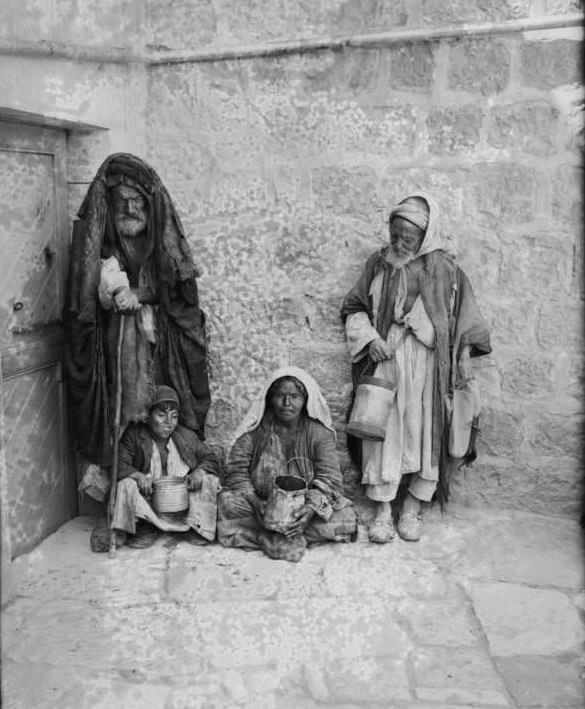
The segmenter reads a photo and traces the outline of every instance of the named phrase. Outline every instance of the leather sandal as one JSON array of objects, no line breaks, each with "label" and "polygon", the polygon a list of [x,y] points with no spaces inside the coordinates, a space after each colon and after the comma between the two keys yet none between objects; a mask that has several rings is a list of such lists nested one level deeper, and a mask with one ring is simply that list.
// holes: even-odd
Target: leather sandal
[{"label": "leather sandal", "polygon": [[422,518],[419,514],[412,512],[408,512],[404,513],[401,513],[398,523],[397,530],[400,537],[404,540],[414,542],[419,541],[422,533]]},{"label": "leather sandal", "polygon": [[368,537],[370,542],[384,544],[382,543],[387,543],[393,540],[395,536],[395,528],[392,520],[375,520],[368,526]]}]

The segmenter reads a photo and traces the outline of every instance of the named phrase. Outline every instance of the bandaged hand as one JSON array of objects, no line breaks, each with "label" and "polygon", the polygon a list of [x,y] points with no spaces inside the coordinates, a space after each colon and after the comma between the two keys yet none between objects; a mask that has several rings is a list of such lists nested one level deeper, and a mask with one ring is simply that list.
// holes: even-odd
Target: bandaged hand
[{"label": "bandaged hand", "polygon": [[187,483],[187,487],[189,491],[196,491],[201,489],[205,473],[202,469],[198,468],[190,472],[186,477]]},{"label": "bandaged hand", "polygon": [[302,534],[310,522],[315,513],[313,509],[308,505],[304,505],[301,509],[296,512],[294,516],[294,521],[289,526],[287,530],[283,532],[286,537],[289,538]]},{"label": "bandaged hand", "polygon": [[391,355],[390,349],[385,341],[380,337],[369,343],[368,348],[368,352],[371,359],[375,362],[379,362],[383,360],[388,359]]},{"label": "bandaged hand", "polygon": [[123,312],[134,312],[140,309],[141,305],[137,295],[128,287],[124,286],[115,291],[113,297],[116,310]]}]

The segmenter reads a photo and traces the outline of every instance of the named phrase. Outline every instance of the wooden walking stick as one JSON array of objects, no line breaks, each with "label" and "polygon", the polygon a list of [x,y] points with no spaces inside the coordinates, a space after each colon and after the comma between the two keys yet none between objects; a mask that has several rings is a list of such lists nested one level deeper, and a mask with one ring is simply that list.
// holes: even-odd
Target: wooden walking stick
[{"label": "wooden walking stick", "polygon": [[113,525],[113,519],[116,500],[118,472],[119,445],[120,429],[122,394],[122,382],[121,369],[122,349],[125,326],[125,315],[120,312],[119,328],[118,333],[116,353],[115,400],[115,406],[113,428],[113,448],[111,468],[110,491],[108,506],[109,552],[109,558],[115,558],[116,554],[116,534]]}]

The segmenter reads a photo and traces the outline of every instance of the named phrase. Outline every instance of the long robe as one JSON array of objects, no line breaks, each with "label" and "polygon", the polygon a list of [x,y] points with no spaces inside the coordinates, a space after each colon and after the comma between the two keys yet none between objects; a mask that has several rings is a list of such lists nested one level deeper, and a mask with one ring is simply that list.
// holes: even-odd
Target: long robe
[{"label": "long robe", "polygon": [[[436,205],[425,195],[421,195],[430,205],[429,225],[417,256],[401,268],[394,268],[387,259],[387,248],[370,255],[360,277],[344,300],[341,313],[351,351],[354,392],[364,371],[371,373],[374,367],[367,354],[367,343],[380,336],[391,345],[399,342],[396,357],[399,379],[398,390],[403,389],[402,402],[397,398],[401,411],[394,407],[392,414],[396,419],[395,425],[388,425],[385,441],[379,445],[379,481],[371,480],[372,445],[348,436],[348,446],[354,462],[363,470],[364,452],[370,463],[370,470],[366,470],[364,483],[391,481],[395,488],[402,474],[422,471],[422,478],[434,483],[433,477],[438,478],[438,497],[442,502],[448,498],[447,463],[450,419],[447,404],[456,386],[462,386],[458,367],[462,352],[468,347],[471,358],[491,352],[488,329],[476,303],[469,280],[452,257],[440,248],[438,243]],[[422,441],[417,460],[402,460],[401,450],[393,458],[401,468],[398,472],[384,469],[384,463],[392,458],[391,454],[385,455],[382,447],[403,446],[405,450],[417,450],[405,444],[405,432],[413,430],[406,420],[413,410],[407,399],[414,396],[417,385]],[[374,370],[383,377],[388,363],[382,361]],[[406,389],[404,379],[408,365],[412,370],[409,385]],[[419,365],[412,365],[413,360],[419,360]],[[382,499],[372,494],[373,499]]]},{"label": "long robe", "polygon": [[[180,397],[181,424],[203,436],[205,418],[210,402],[207,368],[207,349],[204,313],[200,310],[196,278],[198,274],[180,220],[170,197],[156,172],[142,160],[130,154],[116,154],[108,157],[100,167],[85,197],[73,229],[64,317],[66,332],[65,360],[72,425],[78,451],[90,462],[106,466],[111,463],[116,376],[117,342],[122,319],[124,323],[121,360],[122,418],[121,432],[127,423],[146,420],[154,387],[163,383],[173,387]],[[144,259],[139,263],[134,262],[114,226],[110,190],[122,181],[138,188],[148,204],[148,221]],[[102,307],[98,293],[103,265],[107,262],[114,263],[126,274],[130,287],[148,290],[153,302],[137,314],[122,316],[113,310]],[[145,328],[147,310],[150,315],[151,328]]]}]

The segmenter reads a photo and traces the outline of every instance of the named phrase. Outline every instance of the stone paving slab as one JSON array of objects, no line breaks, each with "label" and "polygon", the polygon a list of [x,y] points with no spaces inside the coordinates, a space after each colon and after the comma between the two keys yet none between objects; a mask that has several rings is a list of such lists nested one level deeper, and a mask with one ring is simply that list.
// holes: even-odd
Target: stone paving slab
[{"label": "stone paving slab", "polygon": [[434,509],[428,513],[422,542],[413,545],[397,540],[387,546],[360,543],[313,548],[298,565],[266,559],[261,553],[224,549],[217,544],[197,548],[166,535],[148,550],[120,549],[115,559],[89,552],[90,519],[79,518],[68,523],[30,554],[17,560],[19,593],[2,611],[3,707],[10,709],[305,709],[332,707],[339,709],[470,709],[577,709],[583,684],[582,619],[585,606],[581,564],[582,538],[577,523],[531,515],[455,508],[445,515]]},{"label": "stone paving slab", "polygon": [[511,706],[508,699],[505,686],[489,656],[479,648],[460,647],[456,648],[434,647],[424,647],[414,651],[411,657],[414,672],[415,690],[416,697],[423,700],[452,702],[454,704],[484,704],[507,707]]},{"label": "stone paving slab", "polygon": [[492,655],[503,656],[532,654],[539,655],[553,655],[569,651],[575,651],[582,643],[585,637],[579,613],[570,599],[558,590],[539,589],[504,583],[496,584],[473,584],[471,592],[473,604],[486,634]]},{"label": "stone paving slab", "polygon": [[574,657],[566,658],[562,656],[545,657],[537,656],[516,656],[496,659],[496,665],[518,707],[526,708],[539,707],[552,707],[556,709],[578,708],[582,709],[585,705],[585,695],[583,679],[584,661]]}]

